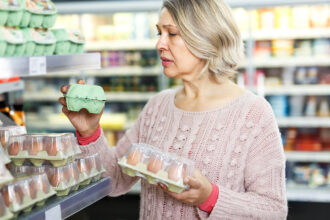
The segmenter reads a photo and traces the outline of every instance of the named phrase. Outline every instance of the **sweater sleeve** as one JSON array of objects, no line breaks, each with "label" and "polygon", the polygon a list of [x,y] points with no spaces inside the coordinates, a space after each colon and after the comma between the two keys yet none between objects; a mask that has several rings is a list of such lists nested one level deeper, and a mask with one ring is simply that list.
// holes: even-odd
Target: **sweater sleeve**
[{"label": "sweater sleeve", "polygon": [[245,192],[240,192],[234,191],[219,185],[219,194],[217,202],[211,213],[207,218],[210,219],[263,219],[261,220],[270,219],[275,220],[286,219],[287,213],[287,204],[285,186],[285,160],[283,148],[279,131],[276,121],[269,103],[264,103],[264,115],[259,124],[260,132],[250,146],[245,163],[244,184]]},{"label": "sweater sleeve", "polygon": [[117,163],[118,159],[120,159],[128,150],[131,144],[138,142],[139,136],[139,130],[141,118],[144,111],[142,112],[132,128],[126,131],[123,137],[117,143],[116,147],[110,147],[102,130],[101,134],[98,139],[94,142],[90,143],[86,145],[80,145],[80,149],[81,149],[84,155],[91,155],[98,152],[101,158],[102,163],[106,171],[102,176],[107,176],[111,177],[111,181],[112,187],[111,191],[110,196],[118,196],[124,194],[130,190],[131,188],[139,179],[138,177],[131,177],[123,173],[120,166]]}]

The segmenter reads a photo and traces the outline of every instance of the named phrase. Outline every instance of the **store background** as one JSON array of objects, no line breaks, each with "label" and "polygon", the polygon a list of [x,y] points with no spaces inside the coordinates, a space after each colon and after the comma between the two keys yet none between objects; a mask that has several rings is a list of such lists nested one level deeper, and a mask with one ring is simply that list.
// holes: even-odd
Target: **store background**
[{"label": "store background", "polygon": [[[329,219],[330,211],[327,211],[330,201],[330,115],[329,111],[330,93],[330,1],[293,0],[287,5],[289,1],[249,1],[227,0],[233,9],[245,43],[246,60],[240,65],[237,83],[265,97],[271,103],[281,131],[287,158],[287,188],[289,204],[289,219]],[[77,79],[84,78],[88,83],[101,85],[106,92],[108,100],[101,123],[110,145],[114,146],[125,130],[130,127],[149,98],[161,90],[179,85],[179,81],[166,79],[162,74],[162,70],[155,47],[157,37],[155,25],[157,21],[158,11],[161,2],[156,0],[142,1],[133,0],[129,1],[54,1],[60,13],[54,26],[82,30],[86,40],[85,50],[89,52],[101,52],[102,70],[71,72],[34,77],[24,78],[25,90],[8,93],[6,97],[11,103],[23,100],[28,132],[66,132],[75,130],[61,112],[61,107],[57,101],[60,96],[59,89],[62,84],[75,83]],[[71,217],[71,219],[101,219],[133,219],[137,219],[139,207],[139,186],[137,186],[126,195],[116,198],[105,198]]]}]

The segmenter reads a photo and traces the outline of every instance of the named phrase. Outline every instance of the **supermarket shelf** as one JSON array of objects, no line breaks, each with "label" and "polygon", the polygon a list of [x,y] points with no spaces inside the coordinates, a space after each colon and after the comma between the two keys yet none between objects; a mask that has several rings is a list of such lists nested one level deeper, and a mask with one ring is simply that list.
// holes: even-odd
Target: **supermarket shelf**
[{"label": "supermarket shelf", "polygon": [[286,86],[270,87],[266,87],[265,90],[265,95],[329,95],[330,93],[330,84],[326,85],[294,85]]},{"label": "supermarket shelf", "polygon": [[20,80],[18,81],[5,83],[1,83],[0,86],[0,94],[3,93],[16,91],[20,90],[24,90],[24,81]]},{"label": "supermarket shelf", "polygon": [[330,152],[321,152],[295,151],[287,151],[289,152],[285,152],[286,160],[292,162],[319,162],[330,163]]},{"label": "supermarket shelf", "polygon": [[106,95],[107,101],[114,102],[131,102],[129,101],[142,102],[147,101],[152,97],[158,93],[155,92],[107,92]]},{"label": "supermarket shelf", "polygon": [[330,202],[330,188],[325,187],[323,188],[312,188],[305,186],[287,186],[287,192],[286,190],[287,195],[287,199],[290,201],[309,202]]},{"label": "supermarket shelf", "polygon": [[289,117],[277,118],[277,120],[279,127],[300,127],[317,128],[321,127],[328,128],[330,127],[330,117],[323,117],[325,118],[319,117],[309,117],[305,116],[307,117]]},{"label": "supermarket shelf", "polygon": [[107,41],[87,42],[85,48],[86,50],[90,51],[119,50],[155,50],[156,48],[157,39],[147,39],[145,40],[123,40]]},{"label": "supermarket shelf", "polygon": [[45,205],[34,209],[30,212],[22,215],[20,215],[18,219],[31,220],[57,219],[64,219],[69,217],[99,200],[108,195],[111,191],[111,178],[104,178],[99,181],[83,188],[67,196],[63,197],[53,197],[48,200]]},{"label": "supermarket shelf", "polygon": [[43,56],[39,57],[18,57],[4,58],[0,58],[0,78],[6,78],[16,76],[24,77],[40,75],[45,75],[48,73],[52,73],[65,71],[82,70],[96,69],[100,68],[100,53],[84,53],[86,54],[64,55]]},{"label": "supermarket shelf", "polygon": [[330,57],[289,57],[287,58],[278,58],[264,59],[260,59],[256,58],[256,60],[252,61],[252,65],[253,65],[257,68],[262,68],[262,67],[266,68],[270,68],[277,67],[277,68],[295,66],[330,66]]},{"label": "supermarket shelf", "polygon": [[[158,93],[155,92],[106,92],[106,97],[108,102],[129,102],[133,101],[138,102],[142,102],[147,101],[152,97]],[[23,96],[23,97],[25,101],[44,102],[56,102],[60,97],[64,97],[62,93],[58,91],[58,92],[53,91],[51,92],[46,92],[40,91],[42,92],[25,92]]]},{"label": "supermarket shelf", "polygon": [[[282,29],[266,30],[268,31],[262,30],[257,30],[252,32],[252,34],[251,38],[255,40],[263,40],[284,39],[304,39],[325,38],[329,38],[330,36],[330,28],[311,28],[309,29]],[[247,36],[247,34],[246,34],[242,36]]]},{"label": "supermarket shelf", "polygon": [[104,68],[99,70],[87,71],[86,70],[85,75],[90,76],[96,76],[100,77],[105,76],[158,76],[162,73],[162,68],[160,66],[150,67],[129,66],[125,67],[114,67]]},{"label": "supermarket shelf", "polygon": [[[107,13],[123,11],[128,12],[132,11],[136,12],[141,11],[157,11],[160,9],[162,2],[161,0],[141,0],[139,1],[135,0],[125,1],[118,1],[93,1],[93,3],[83,2],[62,2],[56,3],[56,7],[60,14],[66,14],[89,13]],[[330,2],[327,0],[317,0],[313,1],[307,0],[292,0],[288,1],[282,0],[277,1],[271,0],[265,0],[261,1],[255,0],[250,1],[240,0],[227,0],[228,4],[232,7],[241,7],[248,8],[265,7],[283,5],[287,5],[320,4],[327,4]]]}]

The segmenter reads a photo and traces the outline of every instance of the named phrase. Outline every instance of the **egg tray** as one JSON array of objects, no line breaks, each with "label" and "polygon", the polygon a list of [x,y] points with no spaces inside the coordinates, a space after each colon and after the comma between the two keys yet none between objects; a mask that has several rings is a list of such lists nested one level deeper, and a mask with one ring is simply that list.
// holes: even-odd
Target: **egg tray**
[{"label": "egg tray", "polygon": [[25,39],[24,39],[22,31],[20,30],[9,28],[4,27],[0,27],[0,56],[4,56],[8,57],[13,56],[22,56],[24,52],[25,48]]},{"label": "egg tray", "polygon": [[[0,127],[0,140],[2,147],[4,147],[6,146],[8,142],[10,137],[14,135],[19,135],[26,134],[26,128],[23,126],[8,126],[6,127]],[[1,40],[1,35],[0,37],[0,42]]]},{"label": "egg tray", "polygon": [[0,173],[2,172],[5,174],[1,176],[0,174],[0,188],[1,190],[1,186],[6,184],[12,181],[13,180],[13,176],[11,174],[6,168],[6,167],[1,164],[0,165],[0,169],[3,171],[0,171]]},{"label": "egg tray", "polygon": [[68,30],[64,29],[53,29],[52,31],[53,33],[56,37],[56,43],[55,54],[78,54],[83,53],[85,41],[81,33],[77,31]]},{"label": "egg tray", "polygon": [[3,199],[0,193],[0,220],[6,220],[11,219],[15,216],[10,212],[9,208],[6,207],[3,201]]},{"label": "egg tray", "polygon": [[[20,204],[15,200],[10,204],[8,208],[9,208],[12,213],[13,213],[15,218],[22,212],[30,212],[34,206],[40,206],[44,205],[47,199],[56,194],[55,193],[55,192],[49,184],[48,192],[46,193],[39,189],[36,192],[35,198],[32,199],[30,196],[25,194],[21,200]],[[29,181],[30,178],[33,178],[33,176],[29,177],[22,180],[18,180],[17,182],[15,182],[11,184],[19,185],[23,185],[24,180],[25,181]],[[7,186],[10,187],[11,183]]]},{"label": "egg tray", "polygon": [[53,55],[55,50],[56,44],[56,39],[54,35],[51,31],[38,30],[26,28],[21,30],[24,36],[26,42],[25,45],[24,56],[42,56]]},{"label": "egg tray", "polygon": [[11,5],[9,5],[9,1],[7,0],[2,0],[2,8],[0,8],[0,25],[15,26],[15,27],[18,26],[22,18],[23,12],[21,3],[18,1],[13,1]]},{"label": "egg tray", "polygon": [[99,172],[96,168],[92,168],[90,171],[90,172],[88,175],[86,172],[80,173],[79,177],[80,181],[79,185],[82,186],[88,185],[92,182],[94,182],[98,181],[101,177],[101,176],[105,171],[105,170],[103,167]]},{"label": "egg tray", "polygon": [[118,161],[118,164],[122,167],[123,173],[133,177],[137,176],[141,177],[145,179],[151,184],[163,183],[163,184],[167,186],[169,191],[177,193],[180,193],[189,188],[189,185],[184,185],[181,177],[178,181],[174,181],[168,178],[168,174],[166,171],[160,170],[156,173],[156,174],[147,170],[147,165],[140,162],[135,166],[131,165],[127,163],[126,157],[124,157]]},{"label": "egg tray", "polygon": [[1,145],[1,142],[0,145],[0,161],[5,164],[7,164],[11,162],[11,161],[8,156],[4,153],[3,148]]},{"label": "egg tray", "polygon": [[47,155],[47,152],[40,152],[38,153],[42,153],[40,157],[36,156],[33,158],[26,158],[28,157],[32,157],[27,152],[23,152],[20,154],[19,152],[18,156],[14,156],[10,155],[9,156],[14,164],[17,166],[23,166],[26,161],[30,162],[35,166],[41,166],[47,162],[48,162],[54,166],[55,167],[60,167],[65,165],[71,162],[75,161],[76,156],[72,156],[68,157],[65,159],[60,159],[58,160],[53,157],[43,155]]}]

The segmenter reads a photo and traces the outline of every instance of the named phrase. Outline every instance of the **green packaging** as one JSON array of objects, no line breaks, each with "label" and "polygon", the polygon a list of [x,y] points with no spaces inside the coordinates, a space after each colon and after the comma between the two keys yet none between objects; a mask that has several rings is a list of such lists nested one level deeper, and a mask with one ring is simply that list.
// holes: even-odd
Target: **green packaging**
[{"label": "green packaging", "polygon": [[22,56],[24,52],[25,46],[25,42],[23,34],[24,33],[20,30],[9,28],[2,27],[0,32],[1,32],[2,37],[3,41],[2,42],[2,46],[0,46],[0,53],[2,52],[4,57],[5,56]]},{"label": "green packaging", "polygon": [[20,23],[22,18],[23,13],[23,9],[20,1],[14,0],[2,0],[3,4],[4,4],[7,6],[8,14],[6,25],[11,27],[15,27],[19,26]]},{"label": "green packaging", "polygon": [[6,24],[6,23],[8,16],[8,3],[7,5],[4,1],[0,1],[0,25],[2,25]]},{"label": "green packaging", "polygon": [[67,31],[64,29],[53,29],[52,31],[56,38],[56,43],[55,54],[68,54],[69,52],[70,47],[70,43]]},{"label": "green packaging", "polygon": [[80,31],[72,30],[67,30],[68,36],[70,42],[70,46],[69,53],[72,54],[76,54],[83,53],[85,40],[81,32]]},{"label": "green packaging", "polygon": [[79,111],[83,108],[87,109],[89,113],[97,114],[100,113],[104,106],[106,99],[106,97],[103,88],[99,86],[93,85],[89,85],[75,84],[70,86],[69,90],[66,95],[66,100],[67,106],[70,111]]},{"label": "green packaging", "polygon": [[[52,55],[54,52],[56,44],[56,39],[52,32],[51,31],[37,30],[33,29],[29,29],[30,36],[32,37],[32,41],[34,42],[35,46],[33,53],[34,57],[35,56]],[[27,51],[30,52],[32,51]]]}]

